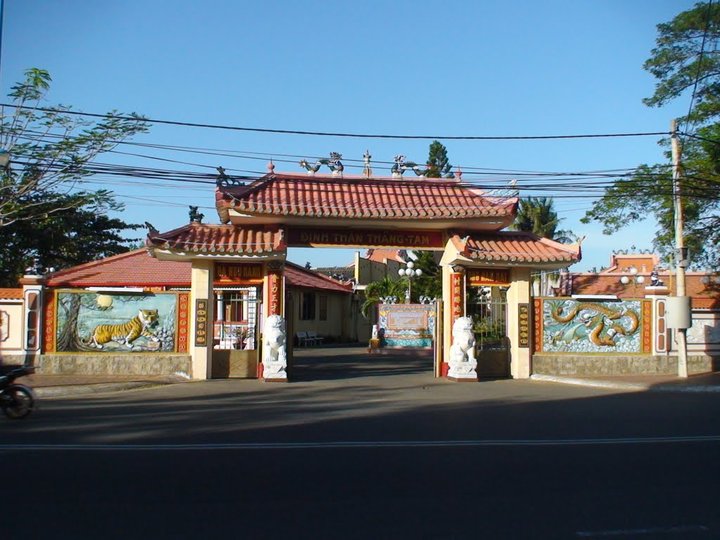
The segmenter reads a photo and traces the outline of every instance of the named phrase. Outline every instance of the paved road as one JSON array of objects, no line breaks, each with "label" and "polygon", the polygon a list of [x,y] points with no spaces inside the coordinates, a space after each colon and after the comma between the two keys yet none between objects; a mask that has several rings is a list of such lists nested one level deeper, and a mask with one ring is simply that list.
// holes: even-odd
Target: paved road
[{"label": "paved road", "polygon": [[82,399],[47,400],[38,414],[23,422],[0,422],[0,457],[14,517],[3,525],[3,537],[48,538],[206,538],[212,535],[231,538],[720,538],[719,496],[720,404],[714,395],[623,393],[526,381],[494,381],[468,385],[433,379],[426,358],[357,356],[300,358],[294,383],[283,385],[246,381],[209,381]]}]

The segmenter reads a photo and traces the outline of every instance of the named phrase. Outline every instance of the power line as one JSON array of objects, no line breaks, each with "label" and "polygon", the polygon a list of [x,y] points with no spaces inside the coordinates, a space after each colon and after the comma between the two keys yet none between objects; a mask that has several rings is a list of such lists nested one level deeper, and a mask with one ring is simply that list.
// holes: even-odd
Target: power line
[{"label": "power line", "polygon": [[[272,152],[236,151],[166,145],[151,143],[142,143],[127,141],[108,141],[118,144],[178,152],[187,152],[208,155],[255,160],[271,159],[275,162],[284,163],[297,163],[296,159],[305,157],[300,155],[284,154]],[[582,173],[553,171],[536,171],[480,167],[464,165],[463,170],[466,176],[473,174],[486,176],[497,175],[516,178],[522,177],[565,176],[588,175],[593,174],[609,176],[623,176],[635,172],[637,167],[630,168],[588,171]],[[118,154],[176,163],[204,168],[216,169],[216,166],[204,164],[116,150],[108,150],[108,153]],[[343,158],[343,162],[350,168],[360,169],[365,163],[361,160]],[[70,139],[74,136],[37,133],[42,137],[31,140],[55,139]],[[263,176],[264,172],[254,170],[230,168],[225,169],[229,172],[238,172],[252,175]],[[395,162],[381,161],[372,162],[373,165],[390,165]],[[294,159],[277,159],[279,155]],[[353,161],[359,165],[352,165]]]},{"label": "power line", "polygon": [[[477,136],[455,135],[408,135],[386,134],[369,134],[338,132],[323,132],[315,131],[243,127],[237,126],[179,121],[156,119],[140,116],[89,113],[67,110],[62,110],[64,114],[98,118],[124,120],[166,125],[236,131],[264,133],[314,136],[374,139],[434,140],[554,140],[600,138],[613,138],[651,136],[669,136],[671,132],[642,132],[620,133],[589,134],[553,135],[508,136]],[[57,109],[41,107],[22,107],[25,109],[46,112],[57,112]],[[0,103],[1,107],[19,108],[15,104]]]}]

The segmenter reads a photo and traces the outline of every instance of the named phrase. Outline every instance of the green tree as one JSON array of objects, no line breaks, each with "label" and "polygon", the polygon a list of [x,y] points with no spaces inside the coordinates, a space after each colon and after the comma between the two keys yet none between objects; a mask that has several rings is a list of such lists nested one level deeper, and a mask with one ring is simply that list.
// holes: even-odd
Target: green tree
[{"label": "green tree", "polygon": [[405,283],[398,279],[386,276],[382,279],[371,283],[366,286],[365,293],[365,300],[361,308],[361,312],[366,318],[370,308],[379,303],[381,298],[392,296],[396,297],[398,301],[402,302],[405,297],[406,287]]},{"label": "green tree", "polygon": [[[720,33],[720,4],[698,3],[691,9],[678,14],[672,21],[658,25],[656,44],[644,66],[657,80],[653,95],[643,101],[647,106],[660,107],[678,98],[688,99],[690,94],[694,95],[688,115],[680,119],[686,130],[697,128],[694,134],[683,137],[682,161],[684,173],[682,194],[685,222],[685,243],[692,255],[693,266],[709,265],[720,269],[720,214],[719,209],[720,175],[720,58],[716,52]],[[657,224],[653,247],[668,259],[674,251],[674,219],[672,173],[670,163],[670,152],[666,150],[667,163],[654,165],[642,164],[631,176],[616,179],[581,221],[587,223],[594,221],[601,223],[605,234],[613,234],[629,224],[640,222],[652,216]],[[669,139],[660,142],[668,149]]]},{"label": "green tree", "polygon": [[529,197],[520,200],[518,211],[514,222],[510,229],[521,231],[530,232],[538,236],[563,242],[572,242],[575,236],[570,231],[558,230],[559,223],[563,219],[558,217],[557,213],[554,208],[554,202],[552,198],[544,197]]},{"label": "green tree", "polygon": [[687,92],[692,91],[697,83],[693,106],[685,120],[702,123],[720,116],[720,59],[717,54],[716,44],[720,38],[720,4],[707,2],[698,2],[692,9],[682,12],[671,21],[657,25],[658,34],[655,47],[651,52],[651,56],[642,66],[657,79],[654,95],[642,101],[647,105],[653,107],[660,107],[679,97],[687,97]]},{"label": "green tree", "polygon": [[[59,269],[76,265],[92,260],[125,252],[132,247],[127,244],[133,241],[122,237],[122,231],[137,229],[139,225],[128,224],[117,218],[112,218],[101,212],[93,205],[78,207],[73,205],[72,196],[52,198],[51,205],[61,202],[63,198],[67,199],[68,207],[54,212],[46,212],[46,207],[39,199],[37,206],[38,217],[34,220],[19,220],[0,229],[0,235],[3,240],[0,244],[0,286],[11,287],[17,283],[17,279],[34,259],[42,267]],[[115,205],[109,203],[111,209],[120,209]]]},{"label": "green tree", "polygon": [[99,154],[109,151],[125,139],[147,130],[147,123],[137,114],[123,115],[113,111],[94,123],[72,114],[70,108],[65,106],[39,107],[50,87],[51,77],[47,71],[33,68],[26,71],[24,81],[13,86],[9,95],[14,105],[0,109],[0,148],[9,154],[11,163],[1,174],[0,200],[0,250],[3,254],[0,264],[0,281],[3,286],[12,286],[24,268],[34,260],[42,267],[61,267],[85,262],[127,249],[120,235],[123,230],[138,228],[107,216],[107,212],[123,210],[108,190],[93,191],[81,188],[82,180],[93,173],[88,166]]},{"label": "green tree", "polygon": [[436,140],[430,144],[425,176],[432,178],[438,178],[450,175],[452,167],[448,159],[446,146]]},{"label": "green tree", "polygon": [[418,301],[420,296],[425,296],[431,298],[442,298],[442,274],[441,269],[435,260],[434,252],[430,251],[417,251],[417,260],[414,261],[415,268],[422,270],[422,275],[413,279],[411,291],[413,301]]}]

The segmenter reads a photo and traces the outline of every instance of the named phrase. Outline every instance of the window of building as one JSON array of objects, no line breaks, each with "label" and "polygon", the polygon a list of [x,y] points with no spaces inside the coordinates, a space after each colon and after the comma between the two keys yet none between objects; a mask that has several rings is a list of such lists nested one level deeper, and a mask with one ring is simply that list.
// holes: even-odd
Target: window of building
[{"label": "window of building", "polygon": [[302,299],[300,307],[300,320],[315,320],[316,310],[316,297],[315,293],[311,292],[303,292],[302,295]]},{"label": "window of building", "polygon": [[328,301],[328,297],[325,295],[320,295],[318,298],[318,304],[319,320],[323,321],[327,321]]}]

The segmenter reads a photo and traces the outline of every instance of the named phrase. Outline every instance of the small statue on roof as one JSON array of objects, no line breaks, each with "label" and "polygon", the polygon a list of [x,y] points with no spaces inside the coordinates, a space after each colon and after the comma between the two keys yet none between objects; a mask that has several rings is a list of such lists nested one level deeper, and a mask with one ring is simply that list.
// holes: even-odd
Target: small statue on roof
[{"label": "small statue on roof", "polygon": [[342,157],[342,154],[335,152],[331,152],[329,159],[327,158],[318,159],[314,165],[310,165],[308,161],[304,159],[299,162],[299,165],[308,171],[308,175],[314,175],[319,170],[322,165],[328,166],[331,170],[334,176],[341,176],[344,169],[344,167],[341,161]]},{"label": "small statue on roof", "polygon": [[218,175],[216,181],[216,185],[219,187],[228,185],[229,177],[226,173],[224,168],[221,166],[219,166],[215,168],[218,172]]},{"label": "small statue on roof", "polygon": [[204,218],[204,214],[200,213],[198,209],[200,208],[197,206],[189,206],[189,214],[190,222],[193,222],[202,223],[202,219]]},{"label": "small statue on roof", "polygon": [[662,280],[660,280],[659,275],[657,268],[654,268],[650,275],[650,286],[653,287],[660,287],[664,286],[664,284]]},{"label": "small statue on roof", "polygon": [[246,184],[242,181],[237,179],[230,176],[226,173],[226,168],[219,166],[215,168],[218,172],[216,179],[216,185],[218,188],[225,187],[232,187],[243,186]]},{"label": "small statue on roof", "polygon": [[405,171],[409,169],[413,171],[417,176],[425,176],[425,171],[422,171],[417,163],[410,161],[406,161],[405,156],[403,155],[396,155],[394,158],[394,163],[391,168],[392,178],[402,178]]}]

